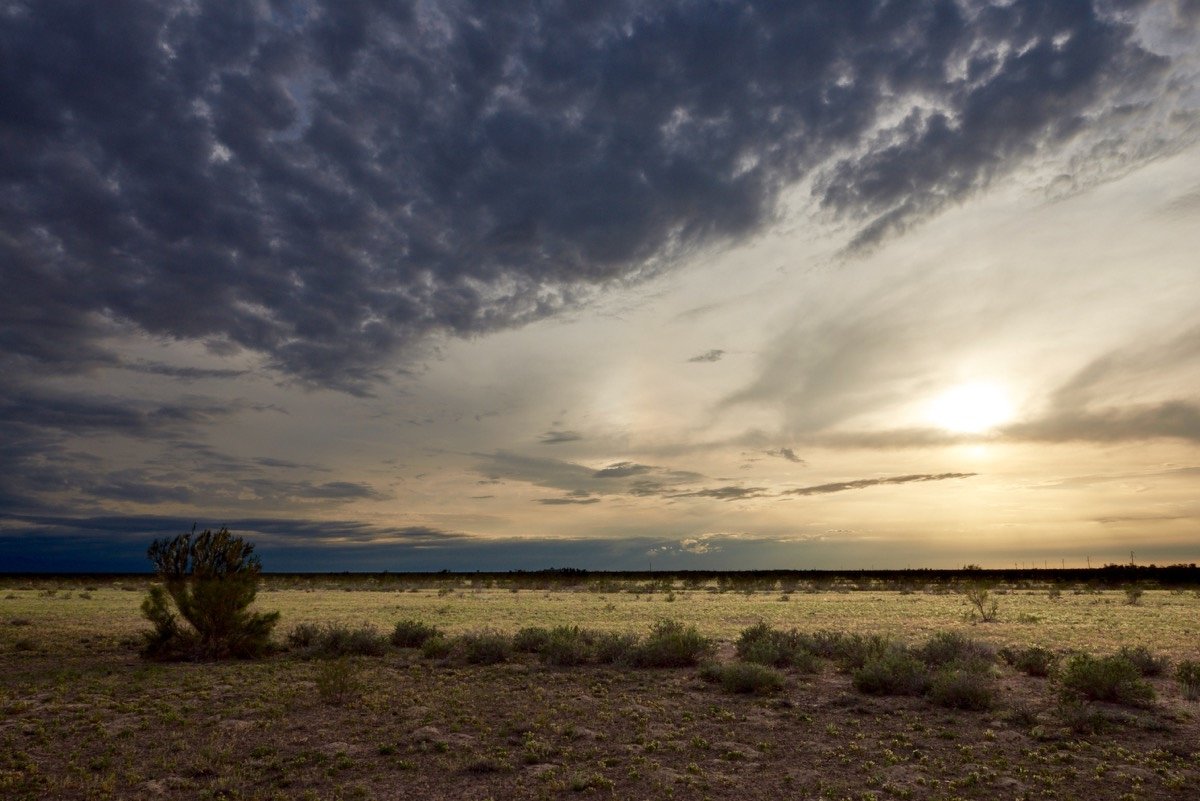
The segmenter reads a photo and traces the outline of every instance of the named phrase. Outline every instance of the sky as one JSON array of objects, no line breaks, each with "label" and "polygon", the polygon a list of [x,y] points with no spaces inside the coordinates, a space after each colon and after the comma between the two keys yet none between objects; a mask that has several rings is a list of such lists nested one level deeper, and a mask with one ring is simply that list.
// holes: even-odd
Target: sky
[{"label": "sky", "polygon": [[255,543],[267,571],[593,569],[823,569],[1200,562],[1200,2],[1188,0],[709,2],[469,2],[0,0],[0,571],[143,571],[150,540],[222,524]]}]

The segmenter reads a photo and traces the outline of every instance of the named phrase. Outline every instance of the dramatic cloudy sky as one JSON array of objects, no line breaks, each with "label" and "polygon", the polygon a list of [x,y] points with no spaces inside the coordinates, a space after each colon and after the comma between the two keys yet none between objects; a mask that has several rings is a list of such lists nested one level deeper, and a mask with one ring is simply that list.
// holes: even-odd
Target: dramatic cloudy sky
[{"label": "dramatic cloudy sky", "polygon": [[1200,1],[836,0],[791,3],[264,0],[254,1],[0,0],[0,570],[143,569],[151,538],[224,523],[257,542],[268,570],[387,569],[881,567],[1033,564],[1200,561]]}]

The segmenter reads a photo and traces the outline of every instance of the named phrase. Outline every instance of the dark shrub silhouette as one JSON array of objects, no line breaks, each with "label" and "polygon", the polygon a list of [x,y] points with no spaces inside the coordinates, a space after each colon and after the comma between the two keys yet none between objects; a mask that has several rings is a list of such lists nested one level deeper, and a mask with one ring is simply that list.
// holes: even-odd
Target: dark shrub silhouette
[{"label": "dark shrub silhouette", "polygon": [[279,618],[279,612],[253,613],[247,610],[255,598],[261,565],[259,558],[253,554],[254,546],[222,527],[216,534],[207,529],[197,536],[194,531],[169,539],[155,540],[147,550],[161,584],[152,586],[142,605],[142,613],[155,627],[147,636],[142,652],[146,658],[168,660],[239,658],[256,658],[270,650],[270,634]]}]

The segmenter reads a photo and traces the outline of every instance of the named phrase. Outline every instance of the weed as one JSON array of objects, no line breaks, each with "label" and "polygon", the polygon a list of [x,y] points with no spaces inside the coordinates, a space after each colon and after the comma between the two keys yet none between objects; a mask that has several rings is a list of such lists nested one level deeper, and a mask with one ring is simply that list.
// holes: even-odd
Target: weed
[{"label": "weed", "polygon": [[419,648],[431,637],[438,636],[441,632],[438,627],[411,619],[407,619],[397,622],[391,636],[392,645],[403,648]]},{"label": "weed", "polygon": [[719,684],[729,693],[742,693],[769,694],[782,690],[784,683],[783,674],[765,665],[747,662],[736,662],[727,664],[707,663],[701,667],[700,676],[706,681]]},{"label": "weed", "polygon": [[655,623],[648,637],[631,650],[627,659],[634,667],[683,667],[694,666],[713,650],[713,642],[699,633],[695,626],[686,626],[674,620],[661,620]]},{"label": "weed", "polygon": [[882,654],[872,658],[853,671],[852,678],[854,687],[861,692],[876,695],[921,695],[929,685],[929,679],[924,664],[909,652],[899,647],[893,647]]},{"label": "weed", "polygon": [[1118,652],[1118,656],[1125,658],[1135,666],[1143,677],[1155,677],[1165,674],[1170,665],[1170,659],[1164,656],[1157,656],[1144,646],[1124,646]]},{"label": "weed", "polygon": [[1090,700],[1098,700],[1133,705],[1145,705],[1154,699],[1154,689],[1141,678],[1141,673],[1135,665],[1123,656],[1096,657],[1086,654],[1076,654],[1067,661],[1060,677],[1061,686],[1068,697],[1075,696]]}]

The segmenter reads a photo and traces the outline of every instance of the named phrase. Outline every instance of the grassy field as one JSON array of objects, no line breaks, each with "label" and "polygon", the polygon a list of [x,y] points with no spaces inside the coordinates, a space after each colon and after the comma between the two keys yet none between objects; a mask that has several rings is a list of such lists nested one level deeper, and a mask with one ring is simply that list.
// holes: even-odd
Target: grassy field
[{"label": "grassy field", "polygon": [[[851,673],[826,660],[815,675],[785,668],[778,692],[740,695],[703,680],[697,668],[552,667],[525,653],[496,665],[472,665],[407,649],[332,661],[287,651],[258,662],[155,664],[136,656],[145,581],[97,582],[12,579],[0,587],[0,798],[567,798],[585,795],[620,798],[923,799],[990,798],[1188,799],[1200,797],[1200,705],[1185,699],[1170,673],[1149,679],[1157,697],[1150,705],[1064,704],[1057,679],[1029,677],[998,661],[989,668],[998,701],[986,711],[949,710],[919,696],[873,696],[855,690]],[[1172,662],[1200,659],[1200,597],[1190,591],[1149,590],[1132,606],[1124,592],[1066,588],[1055,598],[1043,587],[999,588],[997,622],[975,623],[964,595],[939,586],[900,591],[718,591],[717,586],[670,587],[636,584],[534,589],[453,582],[379,590],[364,583],[265,581],[256,607],[281,612],[279,639],[301,623],[367,624],[386,634],[402,618],[427,622],[452,635],[490,628],[509,635],[526,626],[578,625],[601,631],[646,633],[657,620],[674,619],[717,641],[716,658],[730,663],[738,633],[761,620],[778,629],[878,633],[916,647],[938,632],[955,632],[992,645],[1109,654],[1124,646],[1142,646]]]}]

